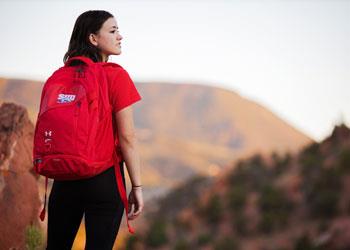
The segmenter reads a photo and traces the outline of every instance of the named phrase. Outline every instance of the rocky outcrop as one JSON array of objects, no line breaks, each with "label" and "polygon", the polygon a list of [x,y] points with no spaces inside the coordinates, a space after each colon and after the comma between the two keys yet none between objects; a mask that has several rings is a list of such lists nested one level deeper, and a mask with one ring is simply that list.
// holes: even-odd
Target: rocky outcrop
[{"label": "rocky outcrop", "polygon": [[126,244],[131,249],[210,249],[261,250],[283,249],[287,250],[306,249],[350,250],[350,128],[344,124],[336,125],[330,136],[321,142],[315,142],[306,146],[296,154],[289,154],[253,155],[238,162],[230,167],[225,175],[193,179],[184,183],[160,199],[154,200],[148,204],[154,207],[146,206],[143,216],[144,220],[136,235],[126,237]]},{"label": "rocky outcrop", "polygon": [[3,103],[0,108],[0,226],[0,249],[25,249],[25,233],[27,226],[38,224],[38,215],[40,206],[40,202],[38,192],[37,177],[32,170],[32,154],[34,126],[28,118],[28,114],[25,108],[11,103]]}]

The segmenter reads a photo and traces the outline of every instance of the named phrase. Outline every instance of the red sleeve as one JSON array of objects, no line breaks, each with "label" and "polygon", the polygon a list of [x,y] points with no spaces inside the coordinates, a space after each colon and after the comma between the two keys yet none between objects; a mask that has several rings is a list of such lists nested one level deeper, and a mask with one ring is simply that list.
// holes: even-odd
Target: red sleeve
[{"label": "red sleeve", "polygon": [[109,95],[113,111],[117,112],[130,105],[142,99],[128,73],[125,69],[120,69],[112,78],[110,84],[110,90]]}]

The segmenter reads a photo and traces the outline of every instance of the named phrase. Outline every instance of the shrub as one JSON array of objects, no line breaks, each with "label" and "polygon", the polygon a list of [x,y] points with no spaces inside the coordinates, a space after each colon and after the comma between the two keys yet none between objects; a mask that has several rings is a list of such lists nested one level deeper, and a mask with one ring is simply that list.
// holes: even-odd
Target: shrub
[{"label": "shrub", "polygon": [[312,250],[313,248],[311,241],[308,235],[304,235],[298,239],[295,243],[294,249],[297,250]]},{"label": "shrub", "polygon": [[273,231],[275,224],[274,214],[271,212],[263,212],[261,216],[261,218],[258,226],[260,231],[265,233],[269,233]]},{"label": "shrub", "polygon": [[301,158],[300,158],[299,162],[301,165],[301,173],[304,178],[310,178],[316,175],[323,166],[323,158],[322,158],[318,155],[306,155]]},{"label": "shrub", "polygon": [[204,246],[211,242],[212,241],[212,237],[211,235],[207,233],[202,233],[204,234],[199,235],[197,239],[197,245],[200,246]]},{"label": "shrub", "polygon": [[170,217],[178,211],[184,208],[189,207],[194,207],[198,201],[197,197],[199,197],[203,186],[207,186],[210,181],[209,177],[198,175],[189,178],[182,184],[178,186],[170,192],[165,196],[159,199],[159,206],[158,211],[162,211],[164,217]]},{"label": "shrub", "polygon": [[189,243],[184,239],[181,239],[177,241],[175,245],[174,250],[190,250],[192,249]]},{"label": "shrub", "polygon": [[216,195],[211,196],[205,208],[204,214],[205,213],[206,220],[212,225],[213,225],[217,224],[220,220],[222,216],[223,210],[221,199],[220,199],[219,195],[215,194]]},{"label": "shrub", "polygon": [[340,152],[338,160],[338,165],[340,169],[344,172],[349,172],[350,170],[350,150],[349,148],[345,148]]},{"label": "shrub", "polygon": [[192,222],[189,220],[185,220],[181,218],[177,217],[175,217],[172,221],[173,226],[176,231],[178,232],[182,232],[186,234],[192,229]]},{"label": "shrub", "polygon": [[299,157],[299,162],[301,165],[301,172],[303,177],[306,178],[310,178],[316,175],[323,166],[324,158],[321,153],[320,150],[320,144],[318,143],[313,143],[304,149],[301,153]]},{"label": "shrub", "polygon": [[246,173],[246,169],[247,165],[245,161],[241,160],[237,162],[237,163],[233,169],[229,174],[227,178],[227,180],[231,187],[234,187],[238,185],[244,186],[246,184],[245,179],[247,178]]},{"label": "shrub", "polygon": [[132,236],[128,236],[126,240],[126,250],[135,250],[136,248],[136,244],[141,241],[140,240],[140,239],[138,235],[130,235]]},{"label": "shrub", "polygon": [[297,239],[297,240],[294,244],[294,250],[325,250],[325,248],[321,246],[315,246],[310,239],[309,235],[308,234],[304,234],[304,235]]},{"label": "shrub", "polygon": [[275,229],[284,227],[287,224],[289,215],[293,208],[293,204],[288,199],[286,194],[281,190],[277,189],[270,184],[267,184],[261,191],[258,203],[259,208],[262,214],[260,225],[260,229],[264,232],[270,232]]},{"label": "shrub", "polygon": [[151,247],[158,247],[168,243],[168,238],[166,232],[167,225],[163,219],[159,219],[154,221],[153,221],[146,236],[146,244]]},{"label": "shrub", "polygon": [[238,248],[238,244],[236,240],[234,238],[230,237],[226,237],[222,238],[217,241],[216,242],[214,246],[214,250],[237,250]]},{"label": "shrub", "polygon": [[287,153],[283,156],[281,156],[275,152],[274,151],[271,155],[271,157],[273,161],[273,171],[275,175],[279,175],[283,173],[287,168],[290,163],[291,159],[291,155],[288,153]]},{"label": "shrub", "polygon": [[248,160],[250,165],[259,166],[265,166],[264,162],[261,155],[260,154],[256,154],[254,155]]},{"label": "shrub", "polygon": [[241,212],[236,214],[232,217],[234,229],[239,235],[243,236],[247,234],[247,219],[245,215]]},{"label": "shrub", "polygon": [[317,225],[317,229],[318,233],[322,233],[328,230],[329,230],[331,223],[331,221],[323,219],[322,218],[319,222],[318,227]]},{"label": "shrub", "polygon": [[29,250],[35,250],[40,249],[42,248],[43,240],[43,235],[41,230],[39,227],[32,225],[31,225],[27,227],[25,231],[25,239],[26,249]]},{"label": "shrub", "polygon": [[311,155],[309,154],[315,155],[319,155],[320,153],[320,143],[315,142],[315,143],[310,144],[305,147],[304,148],[301,153],[303,155]]},{"label": "shrub", "polygon": [[240,185],[238,185],[235,187],[230,189],[230,190],[228,193],[228,201],[229,207],[232,211],[237,212],[241,212],[244,207],[247,197],[247,192],[246,188]]},{"label": "shrub", "polygon": [[332,168],[330,169],[321,169],[320,174],[315,179],[305,180],[303,181],[305,182],[304,186],[306,186],[304,193],[304,198],[309,207],[309,210],[313,218],[322,218],[329,219],[337,214],[338,201],[340,196],[340,190],[341,188],[340,175],[336,168]]},{"label": "shrub", "polygon": [[337,213],[337,205],[339,198],[339,194],[338,194],[331,190],[324,190],[315,195],[310,202],[311,202],[311,214],[315,217],[320,218],[324,217],[325,218],[329,218],[333,217],[338,214]]},{"label": "shrub", "polygon": [[272,181],[273,175],[273,171],[266,167],[265,163],[260,155],[256,155],[245,161],[241,161],[237,163],[236,167],[231,173],[228,177],[228,181],[233,189],[239,186],[244,188],[248,191],[254,190],[258,190],[268,182]]}]

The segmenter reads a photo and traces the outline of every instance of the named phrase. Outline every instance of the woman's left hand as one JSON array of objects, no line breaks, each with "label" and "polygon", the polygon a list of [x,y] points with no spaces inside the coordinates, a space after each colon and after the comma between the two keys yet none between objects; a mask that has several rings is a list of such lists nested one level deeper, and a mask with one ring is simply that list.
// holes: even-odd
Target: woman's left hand
[{"label": "woman's left hand", "polygon": [[[140,187],[136,187],[138,188],[132,188],[132,189],[129,195],[128,203],[128,219],[131,220],[135,219],[138,215],[139,216],[143,209],[144,205],[142,192],[142,188]],[[133,208],[133,212],[132,210]]]}]

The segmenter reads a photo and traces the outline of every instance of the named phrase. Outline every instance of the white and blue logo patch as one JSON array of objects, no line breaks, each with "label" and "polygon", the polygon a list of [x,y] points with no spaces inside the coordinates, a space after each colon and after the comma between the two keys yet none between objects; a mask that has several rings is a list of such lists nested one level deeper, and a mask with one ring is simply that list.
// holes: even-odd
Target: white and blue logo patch
[{"label": "white and blue logo patch", "polygon": [[75,100],[76,95],[68,94],[59,94],[57,99],[57,103],[67,103],[71,102]]}]

